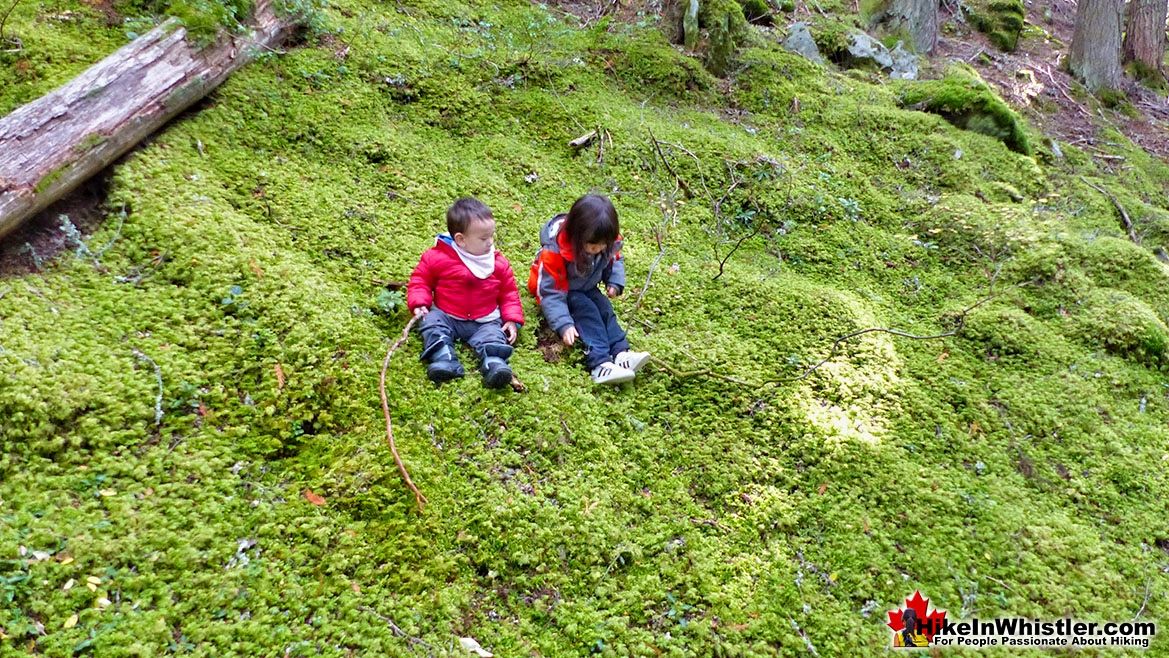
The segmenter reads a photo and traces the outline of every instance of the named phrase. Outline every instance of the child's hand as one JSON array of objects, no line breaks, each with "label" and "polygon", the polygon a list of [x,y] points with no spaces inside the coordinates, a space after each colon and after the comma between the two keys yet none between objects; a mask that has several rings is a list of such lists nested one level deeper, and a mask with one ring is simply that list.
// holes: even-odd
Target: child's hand
[{"label": "child's hand", "polygon": [[518,332],[516,323],[512,321],[508,321],[501,326],[506,339],[509,344],[515,344],[516,340],[518,336]]},{"label": "child's hand", "polygon": [[413,314],[416,317],[420,318],[428,313],[429,309],[426,307],[422,306],[414,309]]},{"label": "child's hand", "polygon": [[606,289],[607,296],[610,298],[616,298],[621,294],[619,290],[614,286],[609,285]]},{"label": "child's hand", "polygon": [[562,342],[567,346],[572,346],[578,337],[577,331],[574,326],[571,326],[566,329],[562,335]]}]

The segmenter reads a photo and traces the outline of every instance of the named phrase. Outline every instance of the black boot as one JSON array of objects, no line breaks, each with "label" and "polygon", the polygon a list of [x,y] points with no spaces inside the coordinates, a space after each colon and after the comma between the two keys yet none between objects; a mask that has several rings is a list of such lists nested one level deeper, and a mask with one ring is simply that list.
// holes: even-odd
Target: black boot
[{"label": "black boot", "polygon": [[484,349],[480,370],[485,386],[494,389],[502,389],[510,384],[513,374],[506,360],[512,354],[512,348],[507,345],[488,345]]},{"label": "black boot", "polygon": [[463,377],[465,373],[464,368],[457,356],[453,347],[445,342],[439,342],[424,351],[421,358],[428,361],[427,370],[427,375],[430,380],[437,384]]}]

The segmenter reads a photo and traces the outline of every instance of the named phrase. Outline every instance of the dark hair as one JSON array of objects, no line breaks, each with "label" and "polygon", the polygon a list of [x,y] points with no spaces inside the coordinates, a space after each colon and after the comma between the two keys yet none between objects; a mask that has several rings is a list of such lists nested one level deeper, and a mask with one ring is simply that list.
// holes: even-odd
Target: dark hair
[{"label": "dark hair", "polygon": [[613,247],[619,235],[619,224],[617,211],[607,197],[591,194],[580,197],[572,206],[567,215],[563,228],[572,247],[574,262],[579,273],[586,274],[591,271],[593,258],[584,252],[585,245],[591,243],[605,243],[607,247],[604,253],[606,259],[612,256]]},{"label": "dark hair", "polygon": [[465,233],[470,224],[474,221],[494,219],[489,207],[473,197],[465,197],[457,200],[450,206],[446,212],[447,227],[449,234],[453,236],[457,233]]}]

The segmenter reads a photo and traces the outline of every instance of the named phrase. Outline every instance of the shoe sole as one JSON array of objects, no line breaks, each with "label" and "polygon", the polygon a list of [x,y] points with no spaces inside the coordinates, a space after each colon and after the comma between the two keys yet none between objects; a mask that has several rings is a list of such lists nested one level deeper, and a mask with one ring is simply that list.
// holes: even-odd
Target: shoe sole
[{"label": "shoe sole", "polygon": [[454,380],[464,376],[463,372],[448,370],[437,370],[433,371],[428,371],[427,375],[430,381],[434,383],[439,384]]},{"label": "shoe sole", "polygon": [[634,373],[631,371],[627,376],[619,375],[607,378],[603,380],[598,380],[594,379],[592,383],[599,385],[617,384],[629,382],[634,380]]},{"label": "shoe sole", "polygon": [[510,370],[502,370],[494,373],[488,376],[484,376],[484,385],[492,389],[503,389],[511,382],[513,374]]}]

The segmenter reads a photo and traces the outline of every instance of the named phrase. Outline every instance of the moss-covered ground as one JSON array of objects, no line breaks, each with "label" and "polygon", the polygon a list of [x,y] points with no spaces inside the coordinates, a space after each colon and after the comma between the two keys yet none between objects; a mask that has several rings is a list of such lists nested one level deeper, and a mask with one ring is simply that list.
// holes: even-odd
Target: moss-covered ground
[{"label": "moss-covered ground", "polygon": [[[1169,268],[1152,254],[1169,237],[1168,166],[1128,145],[1122,175],[1106,174],[1075,146],[1023,156],[995,138],[901,106],[901,90],[819,68],[760,40],[741,54],[737,79],[723,85],[647,27],[575,20],[527,3],[337,0],[322,16],[326,32],[247,68],[115,168],[103,227],[37,273],[0,280],[0,656],[249,656],[464,655],[457,638],[472,637],[499,656],[806,656],[882,656],[891,642],[885,614],[918,589],[952,615],[1165,619],[1169,610]],[[513,363],[528,392],[487,392],[475,376],[436,389],[424,379],[415,338],[390,363],[390,396],[399,450],[431,504],[419,515],[387,449],[376,383],[383,355],[406,321],[377,302],[384,282],[405,280],[454,197],[475,194],[496,210],[499,243],[524,282],[542,221],[591,189],[612,196],[621,214],[631,286],[617,307],[634,343],[681,371],[710,370],[748,383],[650,368],[623,389],[591,387],[574,351],[549,364],[536,347],[534,300]],[[25,46],[0,67],[0,113],[39,96],[126,40],[83,6],[52,1],[19,7],[9,25]],[[921,341],[879,332],[856,337],[806,379],[789,381],[826,356],[835,337],[871,326],[948,338]],[[1109,189],[1134,217],[1145,244],[1129,242],[1110,201],[1085,183]],[[612,138],[574,155],[566,141],[599,126]],[[659,244],[666,250],[636,307]],[[1144,656],[1169,654],[1161,636]],[[68,22],[37,17],[70,10]]]}]

